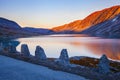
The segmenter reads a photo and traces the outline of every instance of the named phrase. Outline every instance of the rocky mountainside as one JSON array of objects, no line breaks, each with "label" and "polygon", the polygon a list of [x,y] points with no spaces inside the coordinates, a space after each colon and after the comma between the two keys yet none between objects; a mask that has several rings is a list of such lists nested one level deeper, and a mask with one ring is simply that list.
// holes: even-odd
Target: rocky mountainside
[{"label": "rocky mountainside", "polygon": [[56,27],[50,30],[48,29],[38,28],[34,28],[28,27],[22,28],[15,22],[4,18],[0,18],[0,37],[3,36],[15,36],[19,37],[26,36],[43,35],[50,34],[63,34],[68,33],[66,34],[73,33],[71,34],[75,33],[90,34],[88,35],[97,36],[113,38],[120,38],[120,25],[119,27],[120,23],[120,5],[117,6],[115,6],[101,10],[102,11],[97,11],[91,14],[84,19],[82,20],[77,20],[68,24],[64,24],[66,25]]},{"label": "rocky mountainside", "polygon": [[25,37],[36,35],[39,35],[36,33],[32,33],[25,31],[22,30],[22,28],[20,29],[7,28],[3,28],[0,24],[0,38],[12,38]]},{"label": "rocky mountainside", "polygon": [[5,37],[21,37],[34,36],[39,35],[52,34],[53,32],[53,31],[48,29],[38,28],[27,27],[23,28],[20,26],[18,25],[20,24],[18,24],[14,21],[3,18],[0,18],[0,38]]},{"label": "rocky mountainside", "polygon": [[15,22],[4,18],[0,17],[0,27],[6,28],[10,29],[8,28],[13,29],[21,29],[21,27]]},{"label": "rocky mountainside", "polygon": [[69,31],[73,31],[76,26],[79,26],[82,20],[78,20],[71,22],[71,23],[60,26],[56,27],[52,29],[53,31],[58,32]]},{"label": "rocky mountainside", "polygon": [[120,14],[114,17],[114,18],[103,22],[89,28],[81,32],[83,34],[88,34],[94,36],[106,37],[111,38],[120,38]]},{"label": "rocky mountainside", "polygon": [[116,6],[115,6],[108,8],[106,8],[100,11],[97,11],[91,14],[84,19],[82,20],[78,20],[71,23],[56,27],[52,29],[52,30],[56,32],[67,31],[72,31],[79,32],[87,29],[95,25],[105,21],[108,20],[112,19],[113,18],[120,13],[120,5]]},{"label": "rocky mountainside", "polygon": [[22,37],[29,36],[38,35],[38,33],[34,33],[22,30],[24,29],[20,27],[22,26],[20,26],[15,22],[4,18],[0,18],[0,38],[7,37],[11,38],[15,37],[13,38],[18,37]]},{"label": "rocky mountainside", "polygon": [[50,34],[55,33],[51,30],[42,28],[38,28],[28,27],[24,27],[23,30],[26,31],[33,33],[44,34]]}]

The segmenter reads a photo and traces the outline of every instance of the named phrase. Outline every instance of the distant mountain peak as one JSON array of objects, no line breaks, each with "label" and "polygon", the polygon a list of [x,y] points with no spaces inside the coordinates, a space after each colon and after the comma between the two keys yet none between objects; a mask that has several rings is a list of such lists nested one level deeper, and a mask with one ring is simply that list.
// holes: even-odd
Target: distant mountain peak
[{"label": "distant mountain peak", "polygon": [[10,20],[0,17],[0,27],[8,28],[19,29],[21,28],[17,23],[11,20]]},{"label": "distant mountain peak", "polygon": [[78,20],[71,23],[56,27],[51,30],[58,32],[65,31],[71,30],[69,31],[75,31],[79,32],[91,27],[92,26],[93,26],[100,23],[105,21],[108,20],[112,19],[113,18],[117,15],[120,14],[120,5],[115,5],[117,6],[111,6],[113,7],[106,8],[102,10],[94,12],[82,20]]}]

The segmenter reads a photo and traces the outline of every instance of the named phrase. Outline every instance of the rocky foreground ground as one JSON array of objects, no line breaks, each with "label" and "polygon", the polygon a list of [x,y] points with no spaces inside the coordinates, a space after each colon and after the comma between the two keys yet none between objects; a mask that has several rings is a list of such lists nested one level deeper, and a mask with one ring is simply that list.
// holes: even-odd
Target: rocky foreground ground
[{"label": "rocky foreground ground", "polygon": [[[83,65],[84,64],[80,65],[74,64],[72,63],[74,62],[70,61],[70,65],[64,65],[55,61],[57,59],[51,58],[47,58],[47,60],[39,60],[35,59],[35,58],[34,56],[29,58],[19,54],[12,54],[11,56],[11,53],[0,53],[2,55],[8,56],[13,58],[27,62],[34,64],[36,64],[41,67],[42,66],[48,67],[50,69],[56,71],[61,71],[71,73],[77,75],[81,77],[82,76],[86,78],[86,79],[95,80],[119,80],[120,78],[120,73],[118,70],[117,72],[115,71],[111,71],[105,74],[103,73],[99,73],[97,68]],[[55,80],[60,80],[58,79],[52,79]],[[117,69],[113,67],[114,70]],[[39,71],[43,68],[39,68],[41,69],[37,71]],[[71,79],[74,80],[78,80],[76,79]],[[84,61],[85,63],[88,61]],[[20,65],[23,66],[24,68],[24,65]],[[80,78],[77,79],[81,80]],[[9,68],[9,66],[6,67]],[[20,72],[18,71],[17,71],[18,73]],[[61,79],[63,80],[65,78]],[[9,62],[8,64],[10,64]],[[0,70],[2,70],[1,68]],[[13,78],[12,80],[14,80]],[[44,78],[43,80],[45,80]],[[3,72],[4,74],[4,71]]]},{"label": "rocky foreground ground", "polygon": [[0,80],[86,80],[85,78],[80,76],[64,72],[60,71],[57,71],[49,69],[46,67],[40,66],[25,62],[11,58],[3,56],[0,55]]}]

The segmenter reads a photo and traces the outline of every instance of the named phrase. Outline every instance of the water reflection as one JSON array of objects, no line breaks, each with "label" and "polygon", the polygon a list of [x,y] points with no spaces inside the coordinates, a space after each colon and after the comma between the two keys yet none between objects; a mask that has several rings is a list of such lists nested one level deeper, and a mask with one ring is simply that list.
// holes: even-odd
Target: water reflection
[{"label": "water reflection", "polygon": [[35,55],[34,54],[35,48],[38,44],[39,45],[44,48],[46,53],[48,57],[58,57],[62,49],[64,48],[68,49],[69,55],[72,56],[86,56],[95,57],[99,57],[103,54],[106,54],[109,58],[117,60],[120,60],[120,40],[118,39],[105,39],[90,37],[77,36],[73,37],[69,36],[65,37],[65,35],[63,36],[55,36],[57,37],[45,36],[45,37],[43,36],[27,38],[20,38],[16,40],[21,42],[17,48],[18,51],[20,51],[21,44],[28,44],[31,54]]},{"label": "water reflection", "polygon": [[93,53],[98,54],[96,55],[106,54],[109,58],[114,59],[120,60],[120,43],[118,42],[104,43],[105,42],[101,43],[93,43],[92,45],[90,42],[87,46],[89,49],[93,51]]},{"label": "water reflection", "polygon": [[109,58],[116,60],[120,60],[120,40],[105,39],[94,39],[96,40],[91,41],[93,40],[90,41],[89,39],[89,42],[72,42],[71,45],[78,46],[85,46],[87,49],[91,50],[89,51],[96,55],[101,56],[102,54],[106,54]]}]

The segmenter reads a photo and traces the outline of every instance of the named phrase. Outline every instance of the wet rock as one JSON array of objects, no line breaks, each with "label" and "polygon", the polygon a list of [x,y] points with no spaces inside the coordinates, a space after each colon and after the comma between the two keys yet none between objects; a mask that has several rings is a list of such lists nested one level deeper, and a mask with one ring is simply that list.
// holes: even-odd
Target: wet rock
[{"label": "wet rock", "polygon": [[35,52],[35,57],[39,60],[46,60],[47,58],[43,48],[39,46],[37,46]]},{"label": "wet rock", "polygon": [[21,47],[21,52],[24,56],[29,57],[30,55],[30,54],[27,44],[22,44]]},{"label": "wet rock", "polygon": [[98,65],[98,69],[99,73],[101,73],[105,74],[110,72],[110,66],[109,65],[110,63],[106,55],[102,55],[102,57],[101,57]]}]

